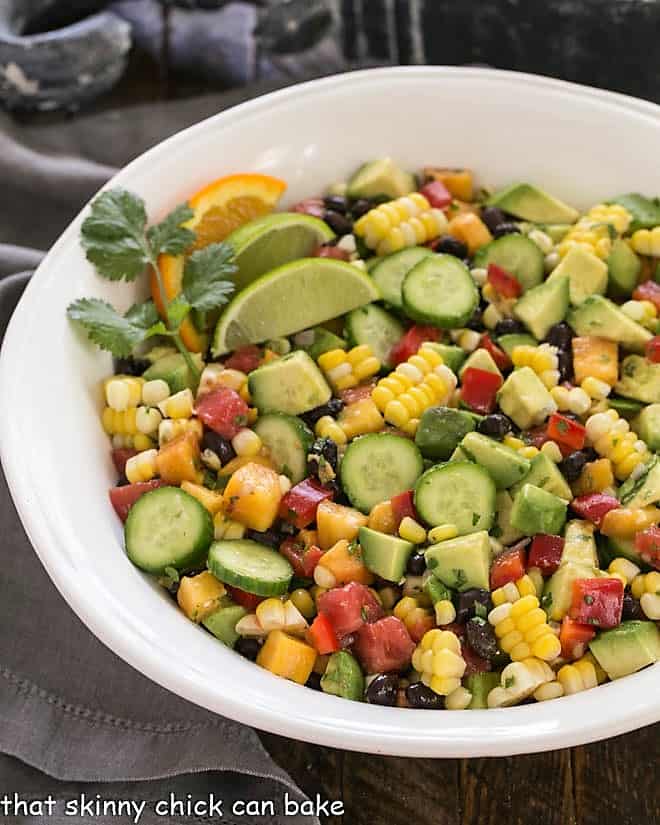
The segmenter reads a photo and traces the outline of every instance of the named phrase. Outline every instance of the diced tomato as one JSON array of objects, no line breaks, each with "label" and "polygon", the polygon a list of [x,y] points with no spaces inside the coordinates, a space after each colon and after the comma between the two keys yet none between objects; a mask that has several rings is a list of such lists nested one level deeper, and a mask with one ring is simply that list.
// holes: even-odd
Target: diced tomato
[{"label": "diced tomato", "polygon": [[490,572],[490,585],[492,591],[510,582],[520,579],[525,574],[526,564],[526,557],[525,548],[520,546],[514,546],[496,556],[491,565]]},{"label": "diced tomato", "polygon": [[614,496],[602,493],[591,493],[575,498],[571,501],[570,508],[580,516],[590,521],[598,527],[600,527],[603,519],[609,511],[620,507],[620,502]]},{"label": "diced tomato", "polygon": [[402,621],[392,615],[372,623],[365,624],[357,631],[354,647],[354,651],[366,673],[371,674],[392,671],[399,671],[409,666],[415,645]]},{"label": "diced tomato", "polygon": [[377,382],[374,380],[358,386],[345,389],[339,392],[339,397],[343,402],[347,406],[369,397]]},{"label": "diced tomato", "polygon": [[643,561],[660,571],[660,527],[656,526],[652,526],[638,533],[635,538],[635,547],[639,553]]},{"label": "diced tomato", "polygon": [[145,493],[163,486],[168,486],[160,479],[156,479],[146,482],[141,482],[112,488],[109,492],[110,501],[120,519],[125,522],[128,516],[129,511],[133,504]]},{"label": "diced tomato", "polygon": [[632,296],[635,300],[644,300],[652,302],[656,307],[656,309],[660,310],[660,284],[650,280],[647,280],[636,287]]},{"label": "diced tomato", "polygon": [[550,416],[548,423],[547,430],[548,438],[568,447],[573,451],[581,450],[584,446],[586,435],[586,429],[581,423],[558,413],[555,413]]},{"label": "diced tomato", "polygon": [[428,325],[412,325],[404,335],[392,348],[390,355],[390,362],[394,365],[404,362],[418,351],[422,343],[426,341],[439,341],[441,337],[441,332],[438,328]]},{"label": "diced tomato", "polygon": [[320,655],[325,655],[333,653],[340,649],[340,642],[331,622],[325,614],[320,613],[314,620],[307,633],[308,639]]},{"label": "diced tomato", "polygon": [[420,189],[420,193],[425,196],[433,208],[443,209],[449,205],[452,201],[453,197],[442,181],[436,180],[426,184]]},{"label": "diced tomato", "polygon": [[312,545],[306,548],[304,543],[300,540],[293,537],[289,537],[282,542],[279,548],[279,552],[289,561],[293,568],[295,575],[301,578],[312,578],[314,570],[324,552],[318,546]]},{"label": "diced tomato", "polygon": [[578,579],[573,582],[573,596],[569,616],[577,622],[603,628],[612,628],[620,624],[622,615],[624,588],[622,581],[617,578],[591,578],[589,579]]},{"label": "diced tomato", "polygon": [[317,247],[312,256],[313,257],[331,258],[344,261],[348,261],[350,258],[349,252],[335,245],[324,245]]},{"label": "diced tomato", "polygon": [[226,439],[231,439],[247,424],[248,406],[235,390],[226,387],[222,387],[206,394],[197,400],[195,410],[197,415],[206,426]]},{"label": "diced tomato", "polygon": [[317,565],[324,552],[321,548],[316,545],[312,545],[303,551],[302,562],[303,578],[312,578]]},{"label": "diced tomato", "polygon": [[496,344],[493,341],[488,333],[484,333],[481,338],[479,347],[484,349],[490,354],[498,368],[501,370],[508,370],[512,365],[511,360],[505,351]]},{"label": "diced tomato", "polygon": [[125,466],[128,459],[138,454],[137,451],[130,448],[117,448],[112,450],[111,456],[115,467],[120,476],[124,476],[125,472]]},{"label": "diced tomato", "polygon": [[488,672],[493,669],[490,661],[483,658],[476,654],[472,648],[464,641],[461,644],[461,654],[466,663],[466,669],[463,676],[469,676],[478,673]]},{"label": "diced tomato", "polygon": [[561,654],[564,659],[579,659],[586,651],[588,643],[595,637],[596,631],[593,625],[577,622],[568,616],[565,616],[562,621],[559,638],[561,643]]},{"label": "diced tomato", "polygon": [[436,626],[435,620],[433,615],[420,611],[418,617],[413,621],[408,623],[406,627],[412,639],[417,643],[419,643],[425,634],[427,632]]},{"label": "diced tomato", "polygon": [[261,348],[255,345],[248,345],[238,349],[224,361],[224,366],[228,369],[233,369],[248,373],[255,369],[261,361],[263,354]]},{"label": "diced tomato", "polygon": [[361,583],[351,582],[343,587],[336,587],[322,594],[318,599],[318,611],[329,619],[338,637],[342,638],[357,631],[363,624],[373,622],[383,617],[383,611],[381,606],[371,590]]},{"label": "diced tomato", "polygon": [[251,611],[255,609],[258,604],[264,600],[264,597],[253,594],[236,587],[228,585],[225,585],[228,594],[235,603]]},{"label": "diced tomato", "polygon": [[538,567],[544,576],[551,576],[559,567],[564,546],[564,538],[560,536],[544,534],[537,534],[533,539],[529,553],[528,560],[528,567]]},{"label": "diced tomato", "polygon": [[321,485],[316,479],[309,477],[292,487],[281,500],[279,513],[280,517],[293,524],[299,529],[306,527],[315,520],[317,507],[321,501],[333,498],[334,493]]},{"label": "diced tomato", "polygon": [[501,375],[469,366],[462,375],[461,400],[477,413],[488,414],[494,410],[496,402],[496,395],[503,383]]},{"label": "diced tomato", "polygon": [[408,490],[393,497],[390,501],[394,516],[397,529],[403,519],[407,516],[417,520],[418,516],[414,504],[414,490]]},{"label": "diced tomato", "polygon": [[660,336],[654,336],[651,340],[647,342],[645,349],[645,353],[648,360],[654,363],[660,363]]},{"label": "diced tomato", "polygon": [[505,269],[494,263],[488,263],[487,280],[500,295],[506,298],[516,298],[522,293],[522,286],[519,280]]}]

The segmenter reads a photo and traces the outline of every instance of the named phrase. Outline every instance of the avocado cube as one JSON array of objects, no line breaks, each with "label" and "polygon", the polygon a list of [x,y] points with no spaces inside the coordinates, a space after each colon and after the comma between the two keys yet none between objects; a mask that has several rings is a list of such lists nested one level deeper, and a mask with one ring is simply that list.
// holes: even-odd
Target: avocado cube
[{"label": "avocado cube", "polygon": [[362,558],[365,565],[368,569],[387,581],[398,582],[404,577],[408,559],[414,549],[413,543],[391,535],[385,534],[367,527],[359,527],[359,541],[362,552]]},{"label": "avocado cube", "polygon": [[240,635],[235,630],[236,625],[240,619],[244,617],[248,612],[243,606],[231,604],[220,608],[203,620],[203,624],[213,635],[230,648],[234,647]]},{"label": "avocado cube", "polygon": [[620,488],[618,495],[622,505],[628,508],[640,508],[660,501],[660,459],[655,454],[645,465],[640,475],[635,478],[628,478]]},{"label": "avocado cube", "polygon": [[522,537],[523,533],[511,526],[510,519],[511,512],[513,505],[513,499],[509,491],[505,490],[499,490],[496,495],[496,524],[491,530],[491,535],[505,545],[512,544]]},{"label": "avocado cube", "polygon": [[552,272],[548,280],[555,279],[567,274],[569,281],[569,299],[571,304],[575,306],[580,304],[588,297],[593,294],[604,295],[608,284],[608,265],[591,252],[581,247],[573,247]]},{"label": "avocado cube", "polygon": [[546,583],[541,603],[551,620],[560,622],[568,612],[572,601],[573,582],[580,579],[597,577],[598,571],[592,567],[571,562],[566,562],[554,573]]},{"label": "avocado cube", "polygon": [[568,501],[572,499],[573,495],[570,487],[556,464],[549,459],[544,453],[540,452],[531,460],[530,470],[521,483],[515,485],[511,491],[514,496],[524,483],[531,484]]},{"label": "avocado cube", "polygon": [[497,206],[514,216],[535,223],[566,223],[573,224],[580,215],[577,210],[537,187],[526,183],[516,183],[493,194],[488,201],[489,205]]},{"label": "avocado cube", "polygon": [[530,471],[531,462],[509,447],[493,439],[476,432],[469,432],[463,439],[460,446],[463,452],[468,458],[486,469],[493,479],[498,489],[505,489],[524,478]]},{"label": "avocado cube", "polygon": [[[155,361],[143,374],[144,381],[163,380],[167,383],[172,394],[176,393],[189,388],[194,392],[197,388],[197,382],[195,378],[190,372],[187,363],[182,355],[178,353],[168,353]],[[191,356],[196,367],[201,370],[203,366],[201,356],[194,352]]]},{"label": "avocado cube", "polygon": [[312,359],[317,360],[323,353],[336,349],[341,349],[346,350],[348,345],[345,340],[332,332],[322,327],[316,327],[311,331],[314,336],[312,343],[307,347],[303,347],[309,354]]},{"label": "avocado cube", "polygon": [[594,534],[594,525],[586,520],[574,519],[566,524],[564,537],[565,541],[560,564],[572,563],[596,568],[599,566],[597,550]]},{"label": "avocado cube", "polygon": [[592,295],[570,311],[567,318],[568,323],[578,336],[598,336],[617,342],[625,349],[635,352],[643,352],[646,344],[652,337],[651,333],[642,326],[627,316],[618,306],[608,299],[600,295]]},{"label": "avocado cube", "polygon": [[539,533],[552,534],[559,534],[563,527],[566,519],[567,505],[564,500],[538,487],[525,483],[515,497],[511,514],[511,525],[525,535],[532,536]]},{"label": "avocado cube", "polygon": [[644,407],[633,424],[632,428],[647,445],[651,451],[655,452],[660,450],[660,402]]},{"label": "avocado cube", "polygon": [[359,702],[363,699],[364,685],[364,677],[357,661],[348,651],[342,650],[332,654],[329,659],[323,676],[321,680],[321,688],[323,692]]},{"label": "avocado cube", "polygon": [[298,350],[257,368],[250,373],[248,383],[253,402],[260,413],[279,412],[297,415],[324,404],[331,398],[332,392],[320,370],[310,356],[302,350]]},{"label": "avocado cube", "polygon": [[613,629],[600,633],[588,646],[599,664],[611,679],[616,679],[633,673],[660,660],[660,631],[653,622],[641,621],[625,621]]},{"label": "avocado cube", "polygon": [[497,343],[506,353],[510,358],[512,355],[513,349],[518,346],[536,346],[539,342],[532,336],[525,333],[508,333],[497,338]]},{"label": "avocado cube", "polygon": [[472,588],[489,589],[490,558],[491,554],[489,535],[486,530],[469,534],[441,542],[431,546],[425,553],[427,568],[448,587],[461,591]]},{"label": "avocado cube", "polygon": [[498,403],[503,412],[510,417],[520,429],[528,429],[533,426],[544,422],[546,418],[557,410],[557,406],[547,389],[533,370],[529,367],[523,367],[513,371],[506,379],[498,394]]},{"label": "avocado cube", "polygon": [[434,342],[425,342],[424,347],[432,349],[442,356],[445,365],[455,373],[457,373],[466,358],[466,352],[458,346]]},{"label": "avocado cube", "polygon": [[528,290],[516,303],[512,313],[521,321],[536,338],[540,340],[544,339],[553,325],[563,320],[568,310],[569,304],[569,277],[564,274],[553,279],[549,279],[539,285]]},{"label": "avocado cube", "polygon": [[621,364],[621,377],[615,386],[616,392],[620,395],[649,404],[660,404],[660,363],[654,363],[645,358],[638,355],[628,355]]},{"label": "avocado cube", "polygon": [[415,438],[415,442],[425,458],[440,460],[448,460],[461,440],[466,434],[475,430],[475,420],[468,412],[447,407],[439,406],[426,409],[420,419]]},{"label": "avocado cube", "polygon": [[485,348],[478,348],[471,353],[460,369],[458,374],[460,379],[468,368],[475,368],[496,374],[501,376],[501,373],[490,353]]}]

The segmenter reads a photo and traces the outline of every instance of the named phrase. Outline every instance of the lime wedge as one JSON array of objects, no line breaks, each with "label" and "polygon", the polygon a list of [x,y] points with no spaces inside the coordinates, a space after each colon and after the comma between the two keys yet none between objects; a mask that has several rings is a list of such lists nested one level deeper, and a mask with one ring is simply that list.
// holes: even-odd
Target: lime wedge
[{"label": "lime wedge", "polygon": [[317,246],[334,238],[334,232],[323,220],[299,213],[277,213],[264,216],[251,221],[230,234],[226,240],[234,249],[238,271],[234,279],[238,290],[242,289],[266,272],[294,260],[312,255]]},{"label": "lime wedge", "polygon": [[212,348],[215,357],[242,346],[292,334],[319,324],[381,298],[373,279],[353,265],[331,258],[303,258],[279,267],[263,275],[235,296],[222,315],[216,328]]}]

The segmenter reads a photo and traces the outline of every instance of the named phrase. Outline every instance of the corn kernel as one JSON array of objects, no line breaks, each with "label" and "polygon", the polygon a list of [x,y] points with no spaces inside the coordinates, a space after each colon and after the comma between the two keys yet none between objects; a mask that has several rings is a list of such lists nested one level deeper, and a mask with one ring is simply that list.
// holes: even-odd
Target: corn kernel
[{"label": "corn kernel", "polygon": [[399,536],[403,539],[411,542],[415,544],[420,544],[426,541],[426,532],[420,524],[409,516],[405,516],[402,520],[399,527]]},{"label": "corn kernel", "polygon": [[456,618],[456,610],[451,600],[445,599],[437,601],[434,607],[436,622],[439,626],[442,626],[450,624],[454,622]]},{"label": "corn kernel", "polygon": [[557,464],[564,460],[560,449],[556,442],[552,441],[546,441],[541,448],[541,452],[554,463]]},{"label": "corn kernel", "polygon": [[167,419],[160,422],[158,430],[158,435],[159,445],[162,446],[187,432],[192,433],[196,438],[201,440],[203,433],[203,427],[202,422],[198,419]]},{"label": "corn kernel", "polygon": [[327,590],[331,589],[337,585],[337,581],[335,576],[330,570],[318,563],[314,570],[314,575],[313,577],[315,582],[318,586]]},{"label": "corn kernel", "polygon": [[158,409],[154,407],[150,408],[143,406],[139,406],[136,412],[136,427],[142,434],[151,435],[157,433],[162,417]]},{"label": "corn kernel", "polygon": [[315,434],[321,438],[329,438],[339,445],[345,445],[347,442],[347,437],[344,431],[335,420],[330,416],[323,416],[316,422],[315,429]]},{"label": "corn kernel", "polygon": [[548,682],[542,685],[534,691],[533,696],[535,700],[540,702],[558,698],[564,695],[564,689],[561,683],[557,681],[551,681],[553,682]]},{"label": "corn kernel", "polygon": [[611,386],[605,382],[592,376],[589,376],[583,380],[580,386],[592,399],[599,400],[605,399],[611,391]]},{"label": "corn kernel", "polygon": [[464,710],[468,708],[472,699],[472,693],[462,686],[457,688],[445,697],[445,708],[448,710]]},{"label": "corn kernel", "polygon": [[428,540],[432,543],[436,543],[454,538],[458,535],[458,530],[455,524],[442,524],[431,529],[428,534]]},{"label": "corn kernel", "polygon": [[641,608],[647,618],[653,621],[660,621],[660,593],[654,593],[646,592],[641,595],[640,602]]},{"label": "corn kernel", "polygon": [[129,458],[125,466],[125,474],[127,479],[131,484],[139,482],[144,482],[152,480],[158,474],[156,459],[159,452],[155,449],[149,449]]},{"label": "corn kernel", "polygon": [[554,245],[552,238],[546,233],[538,229],[534,229],[528,233],[527,237],[537,245],[545,255],[549,254],[553,249]]},{"label": "corn kernel", "polygon": [[158,403],[158,407],[164,417],[172,419],[188,419],[192,416],[194,403],[194,398],[191,390],[187,388]]},{"label": "corn kernel", "polygon": [[257,433],[248,428],[243,428],[237,433],[231,441],[232,446],[237,456],[248,457],[256,456],[261,450],[263,445],[261,439]]},{"label": "corn kernel", "polygon": [[622,557],[618,557],[612,560],[608,568],[608,573],[621,575],[624,581],[624,585],[628,585],[632,582],[634,578],[640,574],[640,568],[630,560]]}]

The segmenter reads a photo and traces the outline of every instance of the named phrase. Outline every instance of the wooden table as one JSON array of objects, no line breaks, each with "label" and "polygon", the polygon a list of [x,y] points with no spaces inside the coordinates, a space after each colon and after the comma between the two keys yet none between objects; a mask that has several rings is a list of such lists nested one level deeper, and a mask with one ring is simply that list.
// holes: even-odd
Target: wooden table
[{"label": "wooden table", "polygon": [[[660,757],[660,724],[606,741],[561,751],[509,758],[444,760],[392,758],[334,750],[262,733],[262,741],[272,755],[312,797],[317,794],[326,799],[344,801],[345,814],[322,819],[324,825],[656,825],[660,825],[660,790],[657,774]],[[166,45],[159,63],[143,53],[133,53],[126,76],[115,89],[93,107],[98,110],[126,104],[184,97],[214,90],[209,84],[195,78],[177,76],[168,70]]]}]

